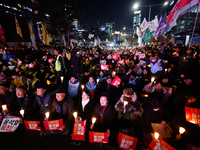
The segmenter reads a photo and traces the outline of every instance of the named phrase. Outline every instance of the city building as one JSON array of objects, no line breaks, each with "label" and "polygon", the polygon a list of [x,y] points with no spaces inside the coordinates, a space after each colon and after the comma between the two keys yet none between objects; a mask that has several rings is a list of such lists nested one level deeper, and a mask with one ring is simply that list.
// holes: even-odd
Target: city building
[{"label": "city building", "polygon": [[115,24],[112,22],[108,22],[110,23],[106,23],[106,31],[109,35],[113,35],[111,34],[114,33],[115,29]]},{"label": "city building", "polygon": [[139,27],[141,23],[141,10],[137,10],[139,11],[134,11],[133,24],[133,33],[131,34],[136,35],[137,33],[137,27]]}]

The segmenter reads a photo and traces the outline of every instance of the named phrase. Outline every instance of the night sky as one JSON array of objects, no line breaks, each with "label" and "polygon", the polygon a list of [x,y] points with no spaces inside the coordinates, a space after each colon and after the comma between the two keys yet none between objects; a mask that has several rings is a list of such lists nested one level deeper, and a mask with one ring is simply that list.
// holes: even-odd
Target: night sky
[{"label": "night sky", "polygon": [[[128,29],[132,27],[133,15],[134,14],[133,5],[137,2],[138,2],[142,5],[158,4],[164,4],[165,0],[159,0],[161,1],[155,0],[139,0],[141,1],[135,0],[77,0],[77,4],[81,9],[85,11],[85,15],[80,19],[81,24],[84,23],[89,23],[87,24],[91,27],[97,28],[97,22],[99,19],[99,25],[105,25],[106,22],[110,22],[111,21],[115,22],[115,29],[118,30],[122,30],[124,26]],[[151,20],[153,19],[155,15],[159,13],[159,15],[164,15],[164,11],[167,10],[167,7],[159,6],[157,6],[152,8],[151,16]],[[149,8],[143,8],[138,8],[142,10],[142,21],[145,16],[148,21],[148,16]]]}]

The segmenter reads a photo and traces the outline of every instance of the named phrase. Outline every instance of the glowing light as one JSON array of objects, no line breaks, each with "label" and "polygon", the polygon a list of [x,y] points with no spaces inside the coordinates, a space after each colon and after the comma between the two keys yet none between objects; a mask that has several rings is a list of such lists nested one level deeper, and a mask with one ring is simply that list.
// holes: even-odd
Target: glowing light
[{"label": "glowing light", "polygon": [[92,123],[93,125],[96,121],[96,118],[94,116],[92,119]]},{"label": "glowing light", "polygon": [[185,132],[185,129],[182,127],[179,128],[179,133],[182,134]]},{"label": "glowing light", "polygon": [[48,119],[50,115],[50,112],[46,112],[45,115],[46,118]]},{"label": "glowing light", "polygon": [[154,134],[156,140],[158,140],[159,136],[159,134],[160,133],[156,132]]},{"label": "glowing light", "polygon": [[74,112],[73,115],[75,119],[77,116],[77,112]]}]

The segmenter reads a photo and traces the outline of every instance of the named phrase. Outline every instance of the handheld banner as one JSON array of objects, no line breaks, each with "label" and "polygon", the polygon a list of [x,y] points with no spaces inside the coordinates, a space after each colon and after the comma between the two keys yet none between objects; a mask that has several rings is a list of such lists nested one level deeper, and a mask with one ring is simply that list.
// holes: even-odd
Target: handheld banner
[{"label": "handheld banner", "polygon": [[200,109],[188,107],[185,106],[185,113],[186,121],[190,122],[191,123],[196,124],[200,126]]},{"label": "handheld banner", "polygon": [[108,139],[107,132],[95,132],[89,131],[89,142],[92,143],[108,143]]},{"label": "handheld banner", "polygon": [[77,124],[75,121],[74,126],[74,127],[72,135],[72,138],[70,139],[75,140],[77,140],[84,141],[85,135],[86,121],[85,119],[84,121],[82,121]]},{"label": "handheld banner", "polygon": [[24,120],[24,124],[25,124],[27,130],[30,130],[41,131],[41,127],[38,127],[38,126],[40,122],[41,121],[28,121]]},{"label": "handheld banner", "polygon": [[117,55],[112,55],[112,59],[118,59]]},{"label": "handheld banner", "polygon": [[118,64],[124,64],[124,59],[122,60],[118,60]]},{"label": "handheld banner", "polygon": [[116,75],[114,79],[111,83],[111,85],[112,85],[118,88],[121,83],[121,79],[117,76]]},{"label": "handheld banner", "polygon": [[18,128],[19,124],[19,122],[20,118],[18,117],[7,117],[6,115],[5,119],[4,117],[0,127],[0,132],[13,132]]},{"label": "handheld banner", "polygon": [[109,70],[109,65],[107,65],[101,64],[101,70]]},{"label": "handheld banner", "polygon": [[175,148],[170,145],[161,138],[159,136],[158,140],[159,138],[160,144],[157,143],[152,140],[152,141],[149,145],[150,148],[154,150],[160,149],[163,150],[177,150]]},{"label": "handheld banner", "polygon": [[146,57],[144,53],[143,54],[139,54],[139,59],[144,59]]},{"label": "handheld banner", "polygon": [[100,60],[100,64],[102,64],[106,65],[106,60]]},{"label": "handheld banner", "polygon": [[47,55],[46,57],[45,55],[41,58],[46,59],[47,59]]},{"label": "handheld banner", "polygon": [[90,57],[89,56],[89,60],[92,60],[94,58]]},{"label": "handheld banner", "polygon": [[135,150],[138,140],[138,138],[133,137],[120,132],[119,131],[118,137],[118,141],[119,147],[120,149],[129,150]]},{"label": "handheld banner", "polygon": [[53,58],[49,58],[48,61],[50,63],[52,63],[54,59]]},{"label": "handheld banner", "polygon": [[33,63],[29,64],[28,63],[28,68],[34,68],[35,67]]},{"label": "handheld banner", "polygon": [[61,130],[62,131],[61,127],[63,126],[63,119],[58,119],[60,120],[53,120],[47,121],[43,121],[45,129],[46,130]]}]

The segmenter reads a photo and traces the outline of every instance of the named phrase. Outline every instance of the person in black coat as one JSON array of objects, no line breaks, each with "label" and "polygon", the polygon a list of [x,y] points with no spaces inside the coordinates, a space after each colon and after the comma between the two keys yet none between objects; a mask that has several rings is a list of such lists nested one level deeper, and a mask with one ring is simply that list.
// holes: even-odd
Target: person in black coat
[{"label": "person in black coat", "polygon": [[114,146],[116,144],[118,132],[117,123],[117,114],[113,106],[109,104],[108,103],[108,94],[106,93],[102,93],[100,96],[100,103],[95,106],[93,116],[94,118],[95,116],[96,120],[95,124],[91,124],[90,129],[95,131],[102,132],[107,132],[109,137],[109,143]]}]

